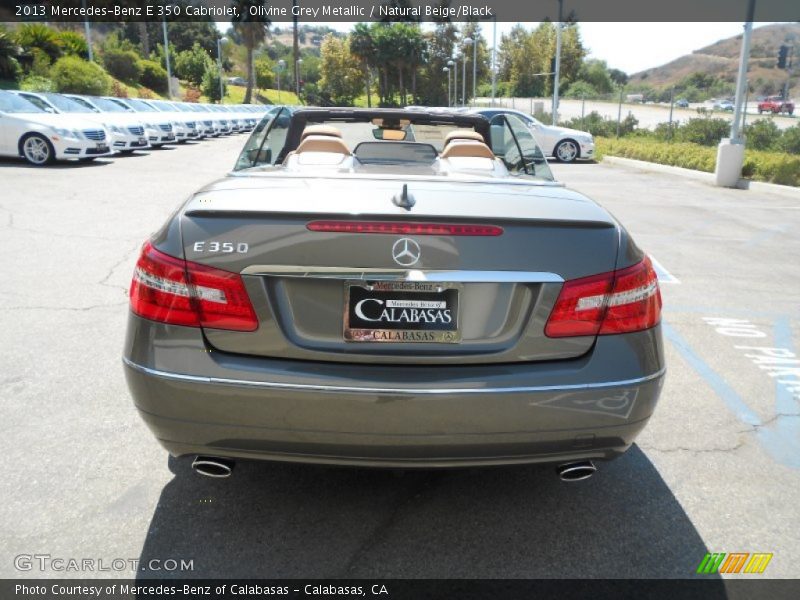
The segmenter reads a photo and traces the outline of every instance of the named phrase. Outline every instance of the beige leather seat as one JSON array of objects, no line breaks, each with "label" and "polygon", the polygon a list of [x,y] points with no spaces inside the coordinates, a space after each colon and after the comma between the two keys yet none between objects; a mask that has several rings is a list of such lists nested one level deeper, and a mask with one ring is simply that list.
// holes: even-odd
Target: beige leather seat
[{"label": "beige leather seat", "polygon": [[310,134],[304,137],[294,153],[299,154],[311,152],[326,153],[332,153],[346,155],[351,155],[350,149],[347,146],[340,138],[327,135],[318,135]]},{"label": "beige leather seat", "polygon": [[487,145],[481,141],[455,139],[446,145],[441,154],[441,158],[444,159],[463,157],[483,158],[494,159],[495,155]]},{"label": "beige leather seat", "polygon": [[342,139],[342,134],[340,130],[334,127],[327,125],[312,125],[305,127],[301,135],[301,142],[307,137],[311,135],[318,135],[338,138]]},{"label": "beige leather seat", "polygon": [[482,135],[475,131],[466,129],[457,129],[447,134],[444,144],[445,147],[451,142],[455,140],[470,140],[484,143],[485,141]]}]

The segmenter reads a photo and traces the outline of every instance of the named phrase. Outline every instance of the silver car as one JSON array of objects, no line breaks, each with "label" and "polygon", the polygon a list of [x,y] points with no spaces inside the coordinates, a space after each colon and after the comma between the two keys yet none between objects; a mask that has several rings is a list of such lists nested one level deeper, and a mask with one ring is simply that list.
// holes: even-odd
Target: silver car
[{"label": "silver car", "polygon": [[229,476],[237,458],[406,468],[553,462],[563,480],[584,479],[596,470],[592,461],[613,459],[626,451],[652,415],[666,374],[660,324],[661,298],[656,275],[648,257],[604,208],[553,180],[547,162],[518,117],[500,114],[490,121],[478,114],[366,109],[293,109],[276,106],[257,124],[231,174],[195,192],[142,248],[130,288],[130,313],[123,360],[128,385],[140,415],[172,456],[195,455],[194,468],[203,475]]}]

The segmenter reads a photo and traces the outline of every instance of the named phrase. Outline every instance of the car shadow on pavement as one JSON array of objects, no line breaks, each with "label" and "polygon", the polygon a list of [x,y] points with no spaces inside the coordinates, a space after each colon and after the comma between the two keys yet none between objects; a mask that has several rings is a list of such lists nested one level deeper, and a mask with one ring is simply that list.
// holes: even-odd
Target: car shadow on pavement
[{"label": "car shadow on pavement", "polygon": [[394,471],[248,462],[238,462],[232,477],[222,480],[205,478],[190,471],[191,459],[168,459],[174,477],[162,492],[140,556],[142,566],[152,559],[193,559],[193,572],[140,573],[140,577],[393,578],[691,578],[708,549],[680,505],[647,457],[635,445],[624,457],[600,466],[592,480],[563,484],[549,465],[456,470]]},{"label": "car shadow on pavement", "polygon": [[76,160],[60,161],[50,164],[39,166],[30,164],[22,158],[18,158],[6,157],[0,158],[0,168],[23,168],[43,170],[99,167],[113,164],[114,156],[109,156],[89,161],[80,161]]}]

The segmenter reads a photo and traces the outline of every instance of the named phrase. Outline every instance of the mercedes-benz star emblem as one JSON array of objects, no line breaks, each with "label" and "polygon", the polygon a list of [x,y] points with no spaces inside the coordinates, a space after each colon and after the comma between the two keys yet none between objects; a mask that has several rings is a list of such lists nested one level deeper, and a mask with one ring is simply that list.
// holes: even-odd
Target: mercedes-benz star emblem
[{"label": "mercedes-benz star emblem", "polygon": [[399,238],[394,244],[392,248],[392,256],[396,263],[402,266],[411,266],[417,263],[421,256],[421,249],[417,242],[409,238]]}]

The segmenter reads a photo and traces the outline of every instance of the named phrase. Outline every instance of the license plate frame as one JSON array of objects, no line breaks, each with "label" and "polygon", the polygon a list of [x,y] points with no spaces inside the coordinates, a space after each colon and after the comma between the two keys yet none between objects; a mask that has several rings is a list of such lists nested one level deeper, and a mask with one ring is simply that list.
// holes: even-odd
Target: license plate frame
[{"label": "license plate frame", "polygon": [[[345,281],[344,290],[343,321],[343,337],[346,342],[359,343],[386,343],[403,344],[426,343],[461,343],[462,337],[459,319],[463,285],[459,283],[399,281],[359,281]],[[377,317],[385,320],[375,321],[375,326],[359,317],[355,307],[361,303],[361,315],[371,318]]]}]

